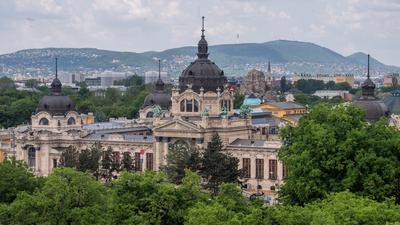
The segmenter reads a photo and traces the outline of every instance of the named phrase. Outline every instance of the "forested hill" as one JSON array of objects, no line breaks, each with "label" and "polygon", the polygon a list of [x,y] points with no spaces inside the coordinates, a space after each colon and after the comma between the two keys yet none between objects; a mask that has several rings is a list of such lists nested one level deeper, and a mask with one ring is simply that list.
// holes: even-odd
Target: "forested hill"
[{"label": "forested hill", "polygon": [[[60,70],[81,72],[111,70],[120,71],[133,71],[139,73],[157,68],[156,58],[162,58],[164,69],[176,76],[196,57],[197,48],[192,46],[169,49],[159,52],[154,51],[141,53],[111,51],[89,48],[60,48],[28,49],[8,54],[0,55],[0,75],[9,75],[17,73],[44,74],[51,73],[54,67],[54,56],[59,56]],[[210,46],[210,58],[230,75],[241,75],[251,68],[265,69],[270,60],[276,73],[285,74],[294,72],[319,73],[361,73],[365,72],[366,57],[365,53],[356,53],[347,57],[327,48],[312,43],[295,41],[279,40],[262,43],[227,44]],[[372,70],[380,74],[400,71],[400,67],[389,66],[372,58]]]}]

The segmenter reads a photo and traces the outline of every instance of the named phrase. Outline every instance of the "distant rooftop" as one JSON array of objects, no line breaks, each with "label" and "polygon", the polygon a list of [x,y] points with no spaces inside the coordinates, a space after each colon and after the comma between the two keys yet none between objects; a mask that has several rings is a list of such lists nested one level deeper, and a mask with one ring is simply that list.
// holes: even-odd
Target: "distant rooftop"
[{"label": "distant rooftop", "polygon": [[268,102],[268,104],[273,105],[280,108],[285,109],[291,109],[298,108],[305,109],[305,106],[302,105],[297,103],[291,102]]},{"label": "distant rooftop", "polygon": [[282,143],[278,141],[268,141],[264,140],[246,139],[237,139],[228,145],[234,147],[236,146],[239,147],[261,147],[273,149],[279,149],[282,145]]}]

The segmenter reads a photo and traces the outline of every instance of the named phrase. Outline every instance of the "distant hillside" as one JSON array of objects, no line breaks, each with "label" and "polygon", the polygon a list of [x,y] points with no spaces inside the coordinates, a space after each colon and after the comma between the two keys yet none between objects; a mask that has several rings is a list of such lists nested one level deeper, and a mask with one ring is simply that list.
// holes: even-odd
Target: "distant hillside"
[{"label": "distant hillside", "polygon": [[[141,53],[111,51],[87,48],[76,49],[72,48],[53,48],[24,50],[9,54],[0,55],[0,74],[7,75],[18,73],[43,74],[52,73],[54,66],[54,56],[59,56],[59,69],[66,71],[78,71],[83,72],[111,70],[118,71],[132,71],[141,74],[148,70],[157,69],[155,58],[161,58],[163,62],[163,68],[176,76],[196,57],[197,47],[180,47],[159,52],[153,51]],[[280,40],[262,43],[229,44],[210,46],[210,58],[230,75],[242,75],[252,68],[266,69],[269,60],[272,64],[274,74],[290,74],[294,72],[319,73],[348,73],[361,74],[365,72],[366,58],[365,53],[356,53],[347,57],[341,55],[327,48],[311,43],[295,41]],[[389,72],[400,72],[400,67],[388,66],[372,58],[371,63],[371,69],[378,74],[383,74]]]}]

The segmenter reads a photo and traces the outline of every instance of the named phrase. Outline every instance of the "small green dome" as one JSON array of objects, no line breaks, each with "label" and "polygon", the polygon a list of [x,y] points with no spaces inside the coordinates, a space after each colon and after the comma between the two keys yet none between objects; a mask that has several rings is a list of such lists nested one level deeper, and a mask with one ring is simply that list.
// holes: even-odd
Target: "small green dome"
[{"label": "small green dome", "polygon": [[261,99],[257,98],[254,94],[251,94],[247,96],[246,97],[244,100],[243,104],[246,105],[254,106],[259,105],[262,103]]}]

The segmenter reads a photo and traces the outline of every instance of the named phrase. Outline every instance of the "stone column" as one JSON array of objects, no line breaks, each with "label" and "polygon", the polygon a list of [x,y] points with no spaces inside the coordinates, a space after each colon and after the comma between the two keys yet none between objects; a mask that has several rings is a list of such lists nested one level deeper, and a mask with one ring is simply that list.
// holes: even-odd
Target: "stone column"
[{"label": "stone column", "polygon": [[167,165],[167,161],[168,149],[169,151],[168,146],[169,148],[168,144],[169,145],[168,141],[168,137],[164,137],[163,140],[162,144],[163,152],[163,165]]}]

